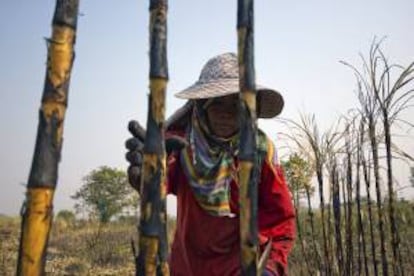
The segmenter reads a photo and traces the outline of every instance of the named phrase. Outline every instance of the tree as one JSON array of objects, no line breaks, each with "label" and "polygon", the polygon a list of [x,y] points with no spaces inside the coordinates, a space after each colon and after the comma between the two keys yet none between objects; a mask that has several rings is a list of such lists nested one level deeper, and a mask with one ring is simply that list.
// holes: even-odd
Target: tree
[{"label": "tree", "polygon": [[314,187],[311,186],[311,179],[314,173],[310,163],[304,159],[296,153],[290,155],[288,160],[281,162],[288,181],[289,187],[294,195],[295,194],[298,193],[300,197],[304,197],[306,195],[306,191],[309,190],[311,196],[314,192]]},{"label": "tree", "polygon": [[59,219],[68,222],[73,222],[75,219],[75,215],[72,211],[63,209],[59,211],[56,216],[56,219],[59,220]]},{"label": "tree", "polygon": [[75,213],[69,210],[60,210],[55,217],[55,222],[54,220],[55,226],[53,226],[58,228],[56,229],[65,230],[69,227],[70,228],[72,228],[75,224],[75,219],[76,221]]},{"label": "tree", "polygon": [[83,184],[79,190],[71,197],[77,201],[75,208],[79,210],[80,206],[85,208],[89,215],[97,216],[100,222],[104,223],[108,222],[111,218],[129,208],[135,208],[138,204],[138,202],[133,200],[137,195],[128,184],[126,173],[119,169],[103,166],[92,171],[83,178]]}]

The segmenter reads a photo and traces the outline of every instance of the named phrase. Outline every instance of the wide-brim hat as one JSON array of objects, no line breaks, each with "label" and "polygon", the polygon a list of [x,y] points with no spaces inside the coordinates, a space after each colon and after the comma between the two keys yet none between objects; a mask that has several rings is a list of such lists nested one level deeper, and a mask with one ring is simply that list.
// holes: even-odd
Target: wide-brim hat
[{"label": "wide-brim hat", "polygon": [[[198,81],[186,89],[174,95],[179,98],[192,100],[213,98],[239,93],[240,90],[239,85],[238,62],[237,55],[233,53],[225,53],[212,58],[207,62],[203,68]],[[257,96],[256,100],[257,106],[257,116],[260,118],[272,118],[280,114],[284,105],[284,101],[282,95],[277,91],[260,85],[256,85]]]}]

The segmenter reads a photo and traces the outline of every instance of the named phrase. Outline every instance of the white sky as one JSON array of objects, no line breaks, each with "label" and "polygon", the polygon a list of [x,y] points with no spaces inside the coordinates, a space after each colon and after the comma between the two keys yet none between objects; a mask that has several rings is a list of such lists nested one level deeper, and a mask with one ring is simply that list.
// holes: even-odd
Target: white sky
[{"label": "white sky", "polygon": [[[297,118],[299,110],[315,113],[322,128],[327,127],[341,114],[356,104],[353,73],[337,61],[343,60],[359,66],[359,51],[366,54],[373,38],[387,36],[382,48],[392,61],[406,65],[414,59],[414,37],[411,33],[414,26],[414,2],[410,0],[290,1],[256,0],[255,23],[255,58],[257,82],[281,91],[285,98],[286,106],[282,117]],[[126,168],[128,164],[124,160],[124,140],[129,136],[125,126],[133,117],[144,124],[147,110],[148,76],[148,1],[116,0],[81,1],[80,10],[83,15],[79,18],[75,60],[69,95],[69,106],[66,114],[62,160],[60,164],[58,187],[54,202],[57,209],[72,208],[73,204],[69,197],[81,184],[81,178],[93,169],[103,165]],[[45,73],[46,45],[43,38],[50,36],[55,1],[49,0],[36,1],[4,0],[0,2],[0,127],[1,131],[0,150],[0,181],[3,189],[0,193],[0,213],[17,214],[23,201],[25,189],[21,184],[27,181],[33,155],[39,108]],[[184,102],[173,98],[173,94],[195,82],[206,59],[223,52],[236,51],[236,1],[220,0],[194,1],[170,0],[168,44],[170,77],[167,112],[169,115]],[[274,120],[259,123],[271,137],[275,137],[278,130]],[[411,155],[414,151],[413,139],[404,139],[405,148]],[[408,178],[408,166],[398,166],[395,173]],[[406,117],[413,118],[413,110]]]}]

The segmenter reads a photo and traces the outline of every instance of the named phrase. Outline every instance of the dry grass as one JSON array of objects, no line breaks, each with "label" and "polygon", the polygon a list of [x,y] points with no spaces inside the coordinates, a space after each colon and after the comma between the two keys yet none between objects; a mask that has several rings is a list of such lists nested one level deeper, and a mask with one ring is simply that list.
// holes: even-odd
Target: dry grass
[{"label": "dry grass", "polygon": [[[54,224],[49,243],[46,267],[46,275],[134,275],[135,267],[131,247],[131,239],[137,240],[137,232],[134,220],[129,219],[122,222],[112,222],[104,226],[92,222],[80,221],[68,223],[57,220]],[[0,217],[0,276],[15,275],[19,239],[20,219]],[[407,275],[412,275],[413,271],[409,266],[414,260],[412,249],[414,223],[413,206],[410,202],[400,206],[399,214],[404,214],[404,221],[401,221],[401,234],[403,238],[400,251],[403,252]],[[289,267],[290,275],[310,275],[304,258],[298,239],[289,260]],[[309,233],[308,221],[305,212],[300,215],[300,220],[305,237],[305,246],[309,251],[307,255],[312,263],[314,262],[310,246],[311,237]],[[172,240],[175,229],[175,222],[171,218],[168,222],[169,230],[169,240]],[[320,250],[321,240],[320,234],[317,239]],[[319,234],[321,225],[316,224]],[[318,222],[320,217],[316,211]],[[316,274],[314,266],[311,270]],[[355,240],[355,249],[357,243]]]},{"label": "dry grass", "polygon": [[[113,222],[103,225],[95,222],[81,221],[69,222],[62,220],[55,220],[52,230],[48,247],[46,267],[46,275],[135,275],[135,266],[130,242],[134,239],[135,245],[138,238],[137,228],[135,222],[135,218],[128,218],[118,222]],[[20,222],[20,218],[0,217],[0,276],[15,275],[17,260],[19,242]],[[171,219],[168,220],[169,232],[169,240],[172,240],[175,229],[175,221]]]},{"label": "dry grass", "polygon": [[[46,275],[134,275],[135,268],[131,248],[131,240],[136,238],[136,226],[125,223],[111,223],[105,226],[93,223],[78,222],[74,225],[69,225],[57,221],[54,225],[50,238],[47,256],[46,269]],[[0,221],[0,275],[14,275],[16,266],[19,238],[20,223],[18,218],[2,218]]]},{"label": "dry grass", "polygon": [[15,218],[0,217],[0,275],[14,275],[16,264],[19,233],[19,219]]}]

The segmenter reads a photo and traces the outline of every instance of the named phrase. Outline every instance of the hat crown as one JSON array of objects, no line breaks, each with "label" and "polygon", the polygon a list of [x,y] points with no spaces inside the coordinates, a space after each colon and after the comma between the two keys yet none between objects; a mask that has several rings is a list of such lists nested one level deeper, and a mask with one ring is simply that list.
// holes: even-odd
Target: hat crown
[{"label": "hat crown", "polygon": [[199,78],[198,83],[206,83],[216,81],[219,79],[238,79],[238,64],[237,55],[233,53],[225,53],[212,58],[206,63],[202,70]]}]

